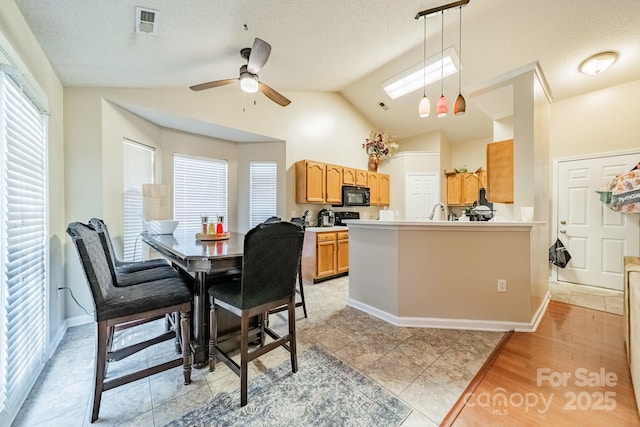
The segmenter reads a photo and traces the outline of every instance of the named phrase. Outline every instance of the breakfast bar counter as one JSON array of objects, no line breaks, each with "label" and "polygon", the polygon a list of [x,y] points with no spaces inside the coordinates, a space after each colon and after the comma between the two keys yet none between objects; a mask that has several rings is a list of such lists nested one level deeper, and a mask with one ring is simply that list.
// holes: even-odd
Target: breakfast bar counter
[{"label": "breakfast bar counter", "polygon": [[[468,329],[534,331],[548,303],[548,263],[547,258],[548,236],[544,222],[432,222],[360,220],[347,222],[349,229],[349,305],[397,325]],[[498,290],[499,283],[504,289]]]}]

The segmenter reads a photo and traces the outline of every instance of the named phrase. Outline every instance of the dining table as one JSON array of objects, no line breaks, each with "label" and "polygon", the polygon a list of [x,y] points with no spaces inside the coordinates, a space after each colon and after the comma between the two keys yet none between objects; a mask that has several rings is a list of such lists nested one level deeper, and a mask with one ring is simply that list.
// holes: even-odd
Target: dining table
[{"label": "dining table", "polygon": [[[179,269],[189,277],[193,279],[192,344],[193,361],[194,367],[202,367],[208,364],[208,351],[209,325],[207,287],[218,278],[232,272],[240,273],[242,269],[242,261],[244,245],[244,233],[234,232],[228,232],[226,238],[219,240],[200,240],[195,237],[199,230],[182,229],[178,228],[171,234],[142,234],[142,241],[148,245],[171,262],[173,266]],[[230,330],[239,324],[238,320],[234,326],[227,320],[227,326]]]}]

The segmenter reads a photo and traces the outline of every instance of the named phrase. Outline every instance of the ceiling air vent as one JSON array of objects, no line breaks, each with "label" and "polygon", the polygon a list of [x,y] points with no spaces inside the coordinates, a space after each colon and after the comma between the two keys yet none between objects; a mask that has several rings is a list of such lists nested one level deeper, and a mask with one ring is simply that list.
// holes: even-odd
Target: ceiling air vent
[{"label": "ceiling air vent", "polygon": [[158,23],[159,11],[154,9],[140,7],[136,7],[136,13],[135,24],[136,32],[138,33],[157,34],[158,28]]}]

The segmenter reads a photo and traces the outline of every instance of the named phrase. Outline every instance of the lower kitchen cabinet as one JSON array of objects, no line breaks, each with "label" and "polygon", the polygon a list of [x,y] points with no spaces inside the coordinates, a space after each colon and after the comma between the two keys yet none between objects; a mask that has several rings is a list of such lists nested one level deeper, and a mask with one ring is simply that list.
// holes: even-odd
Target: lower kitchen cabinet
[{"label": "lower kitchen cabinet", "polygon": [[302,272],[303,280],[308,283],[313,283],[346,274],[348,273],[349,260],[348,247],[348,231],[341,230],[339,231],[328,229],[328,231],[305,231],[305,236],[302,257]]}]

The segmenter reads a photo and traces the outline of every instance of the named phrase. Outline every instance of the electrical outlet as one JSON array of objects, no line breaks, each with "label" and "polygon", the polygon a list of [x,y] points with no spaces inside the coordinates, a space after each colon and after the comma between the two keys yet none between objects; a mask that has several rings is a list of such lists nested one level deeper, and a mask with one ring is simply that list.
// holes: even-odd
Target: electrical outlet
[{"label": "electrical outlet", "polygon": [[497,292],[507,292],[507,281],[504,279],[498,279],[497,284]]}]

